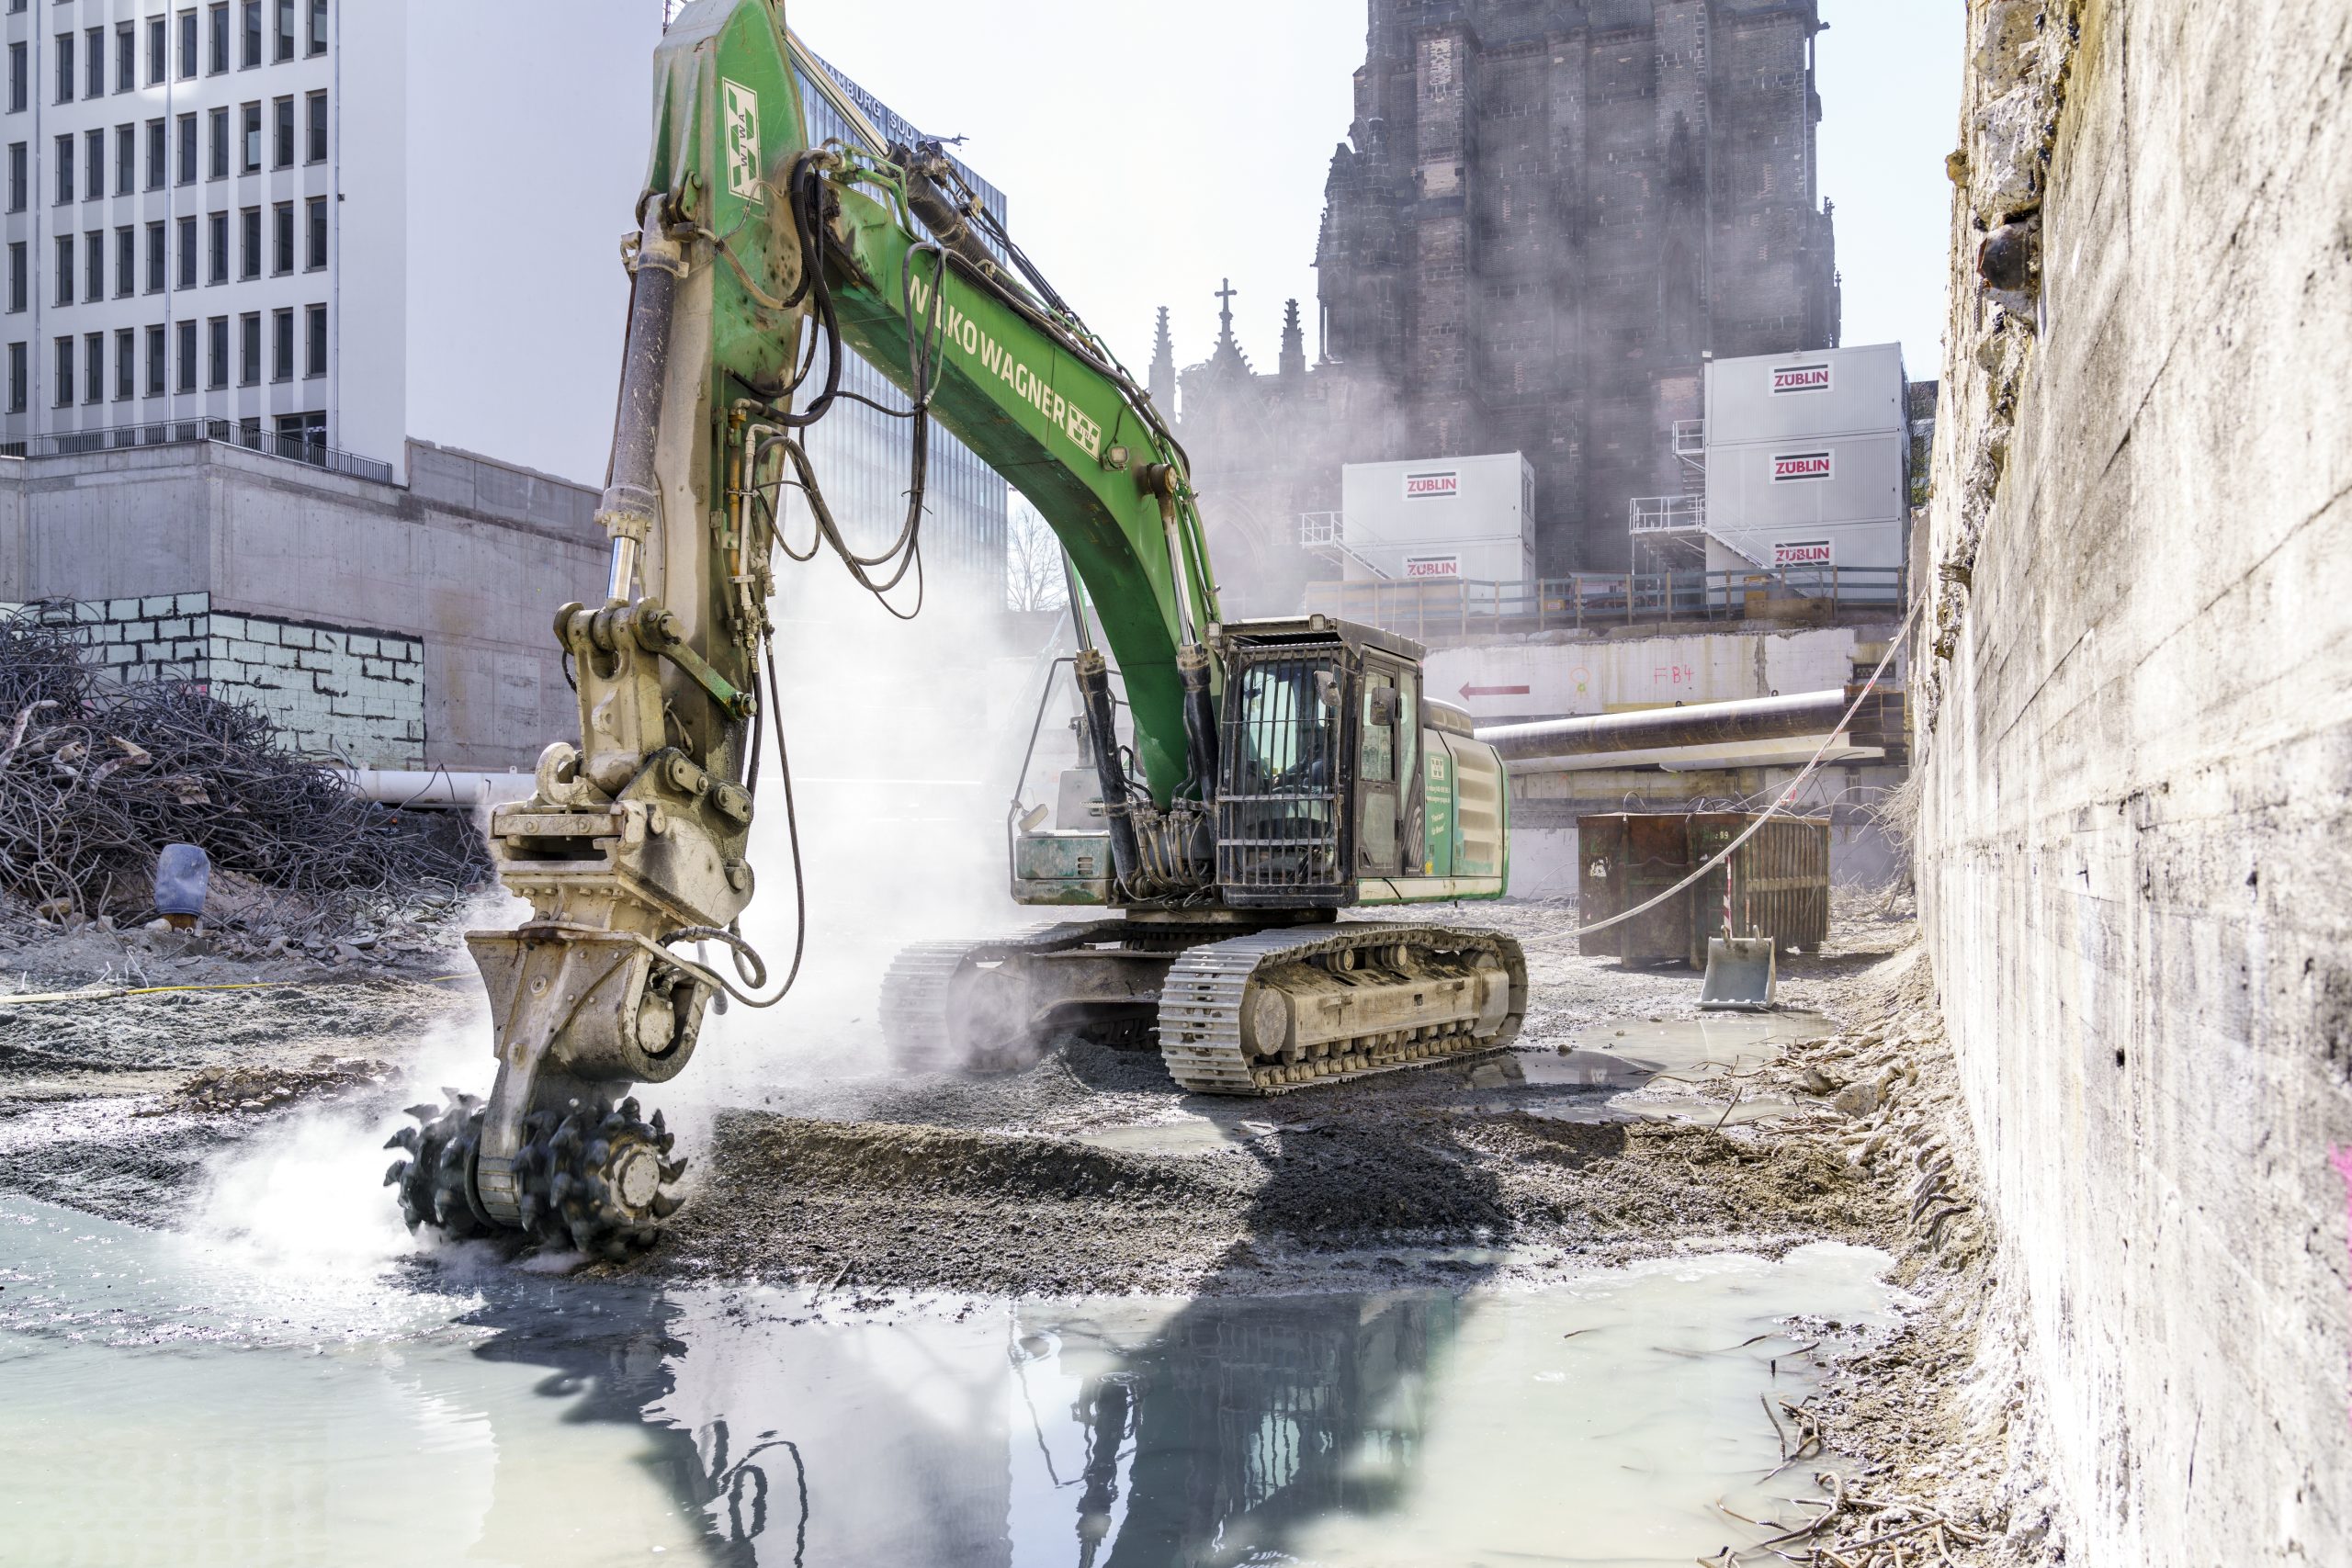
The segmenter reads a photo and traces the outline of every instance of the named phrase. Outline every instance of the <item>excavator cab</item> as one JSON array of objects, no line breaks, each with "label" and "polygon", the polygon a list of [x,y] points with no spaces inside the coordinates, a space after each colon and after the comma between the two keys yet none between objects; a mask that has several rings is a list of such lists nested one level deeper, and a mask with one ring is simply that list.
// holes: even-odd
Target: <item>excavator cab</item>
[{"label": "excavator cab", "polygon": [[[1391,633],[1320,615],[1234,623],[1224,628],[1217,649],[1225,673],[1215,800],[1214,888],[1217,902],[1232,909],[1329,910],[1353,905],[1499,895],[1505,884],[1503,771],[1491,750],[1474,740],[1468,715],[1424,695],[1420,646]],[[1026,904],[1114,904],[1109,841],[1091,767],[1065,773],[1057,824],[1017,830],[1013,849],[1013,896]]]}]

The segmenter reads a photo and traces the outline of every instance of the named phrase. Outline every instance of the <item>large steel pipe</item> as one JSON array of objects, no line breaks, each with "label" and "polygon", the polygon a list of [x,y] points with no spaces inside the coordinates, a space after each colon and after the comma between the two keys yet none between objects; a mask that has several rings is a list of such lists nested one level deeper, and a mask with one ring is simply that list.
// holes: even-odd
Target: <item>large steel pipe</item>
[{"label": "large steel pipe", "polygon": [[1835,729],[1849,701],[1847,691],[1834,689],[1786,695],[1477,728],[1476,738],[1494,745],[1507,761],[1695,746],[1718,745],[1827,734]]}]

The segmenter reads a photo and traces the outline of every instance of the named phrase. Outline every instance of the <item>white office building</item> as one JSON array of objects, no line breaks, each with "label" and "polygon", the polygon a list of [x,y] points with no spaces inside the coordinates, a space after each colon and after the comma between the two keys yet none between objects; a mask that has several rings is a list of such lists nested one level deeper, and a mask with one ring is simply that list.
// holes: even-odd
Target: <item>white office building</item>
[{"label": "white office building", "polygon": [[0,376],[9,442],[92,446],[88,434],[161,421],[210,420],[300,447],[355,450],[369,460],[356,471],[391,478],[407,435],[397,393],[340,373],[346,359],[366,365],[379,347],[340,318],[340,301],[401,284],[368,272],[400,265],[400,247],[346,246],[370,215],[343,200],[342,132],[370,74],[343,70],[358,39],[343,37],[344,16],[370,10],[317,0],[236,0],[175,7],[146,0],[8,0],[5,91],[5,320]]}]

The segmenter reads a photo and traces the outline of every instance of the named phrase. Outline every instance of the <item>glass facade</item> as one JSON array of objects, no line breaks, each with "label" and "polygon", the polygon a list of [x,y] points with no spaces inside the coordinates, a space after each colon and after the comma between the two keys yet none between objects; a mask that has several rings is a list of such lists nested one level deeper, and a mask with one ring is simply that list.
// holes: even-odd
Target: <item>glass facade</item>
[{"label": "glass facade", "polygon": [[[935,423],[932,425],[922,540],[928,594],[970,607],[995,609],[1003,604],[1008,502],[1006,482],[978,457]],[[911,423],[843,399],[807,433],[806,446],[831,510],[851,543],[867,554],[896,536],[906,516]],[[908,121],[836,70],[817,62],[888,140],[912,145],[921,135]],[[850,126],[805,78],[799,85],[811,142],[857,140]],[[853,353],[844,359],[842,387],[892,407],[905,407],[905,395]],[[1005,219],[1004,195],[957,160],[956,166],[998,220]],[[793,539],[806,539],[809,524],[797,491],[787,491]],[[895,602],[910,602],[910,594],[892,593]]]}]

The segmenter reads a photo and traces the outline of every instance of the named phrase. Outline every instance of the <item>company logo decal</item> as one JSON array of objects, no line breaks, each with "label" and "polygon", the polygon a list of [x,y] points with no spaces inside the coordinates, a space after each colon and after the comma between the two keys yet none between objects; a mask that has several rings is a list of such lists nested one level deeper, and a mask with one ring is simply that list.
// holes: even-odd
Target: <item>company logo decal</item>
[{"label": "company logo decal", "polygon": [[1825,539],[1776,542],[1773,547],[1773,564],[1776,569],[1806,566],[1828,566],[1834,564],[1832,542]]},{"label": "company logo decal", "polygon": [[1404,477],[1404,495],[1406,499],[1450,497],[1459,494],[1459,474],[1454,471],[1430,471],[1419,473],[1407,473]]},{"label": "company logo decal", "polygon": [[[1100,423],[1058,392],[943,295],[938,301],[938,321],[942,340],[964,355],[967,374],[998,378],[1091,458],[1100,458],[1103,434]],[[909,291],[916,318],[927,319],[932,309],[933,282],[920,276],[909,279]]]},{"label": "company logo decal", "polygon": [[1832,366],[1827,361],[1810,364],[1772,367],[1771,372],[1771,393],[1775,395],[1829,391],[1832,388]]},{"label": "company logo decal", "polygon": [[1827,480],[1833,477],[1833,455],[1828,450],[1772,455],[1772,481],[1776,483],[1801,481]]},{"label": "company logo decal", "polygon": [[1460,574],[1458,555],[1406,557],[1404,562],[1405,575],[1408,579],[1458,578]]},{"label": "company logo decal", "polygon": [[761,145],[757,93],[731,80],[722,79],[725,115],[724,149],[728,189],[731,195],[753,204],[765,205],[758,167]]}]

